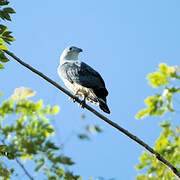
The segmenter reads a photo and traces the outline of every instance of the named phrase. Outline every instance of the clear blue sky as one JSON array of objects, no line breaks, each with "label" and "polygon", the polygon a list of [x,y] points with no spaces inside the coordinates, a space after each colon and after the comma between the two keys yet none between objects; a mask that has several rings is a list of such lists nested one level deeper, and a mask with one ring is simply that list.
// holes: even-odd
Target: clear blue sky
[{"label": "clear blue sky", "polygon": [[[56,0],[40,0],[22,1],[12,0],[11,3],[18,13],[14,15],[12,23],[7,23],[17,39],[9,49],[24,60],[55,80],[63,85],[57,74],[57,69],[60,54],[65,47],[69,45],[75,45],[84,49],[81,59],[92,66],[100,72],[105,80],[109,92],[108,103],[112,113],[109,117],[147,142],[148,144],[153,145],[154,140],[158,137],[160,130],[157,124],[160,120],[156,118],[151,118],[139,121],[134,119],[136,112],[144,106],[143,101],[145,97],[157,92],[149,87],[145,78],[146,74],[155,70],[157,66],[160,62],[165,62],[171,65],[179,64],[180,54],[180,25],[179,21],[180,13],[179,11],[180,1],[158,0],[147,1],[139,0],[135,1],[125,0],[100,1],[94,0],[89,1],[79,0],[74,1]],[[66,146],[64,153],[72,157],[77,164],[71,168],[77,173],[81,174],[84,178],[102,176],[106,178],[116,177],[119,180],[133,180],[137,173],[134,168],[143,149],[134,142],[110,127],[86,110],[80,109],[77,105],[70,102],[67,97],[49,84],[15,62],[12,61],[6,64],[6,68],[1,74],[1,90],[6,93],[4,97],[8,97],[16,87],[25,86],[34,89],[37,93],[36,99],[44,99],[46,104],[57,104],[61,107],[61,112],[52,122],[57,128],[56,140],[62,142],[72,131],[80,128],[84,124],[80,119],[80,114],[85,113],[88,123],[96,123],[104,129],[104,133],[95,137],[89,142],[80,142],[74,136]]]}]

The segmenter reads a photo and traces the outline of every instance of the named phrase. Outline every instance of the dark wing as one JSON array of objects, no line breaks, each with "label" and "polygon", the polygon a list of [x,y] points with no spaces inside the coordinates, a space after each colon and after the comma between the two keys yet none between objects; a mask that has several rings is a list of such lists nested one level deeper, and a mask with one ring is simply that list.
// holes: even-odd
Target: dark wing
[{"label": "dark wing", "polygon": [[80,64],[72,63],[66,63],[61,66],[61,73],[63,77],[72,83],[74,83],[74,82],[88,88],[91,88],[96,95],[96,96],[105,100],[107,95],[108,95],[108,92],[105,86],[104,80],[102,78],[100,74],[88,65],[85,63],[81,62]]}]

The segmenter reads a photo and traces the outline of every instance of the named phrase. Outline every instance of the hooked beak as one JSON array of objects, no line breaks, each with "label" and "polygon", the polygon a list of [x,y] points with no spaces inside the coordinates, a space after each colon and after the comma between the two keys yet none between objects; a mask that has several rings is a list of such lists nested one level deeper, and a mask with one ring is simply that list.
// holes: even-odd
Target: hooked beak
[{"label": "hooked beak", "polygon": [[78,48],[78,51],[79,53],[82,52],[84,51],[80,48]]}]

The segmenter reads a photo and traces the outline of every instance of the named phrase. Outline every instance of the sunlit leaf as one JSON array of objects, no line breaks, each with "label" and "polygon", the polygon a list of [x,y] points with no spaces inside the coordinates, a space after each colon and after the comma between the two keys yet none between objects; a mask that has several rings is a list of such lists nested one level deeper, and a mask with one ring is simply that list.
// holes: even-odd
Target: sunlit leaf
[{"label": "sunlit leaf", "polygon": [[1,37],[0,39],[0,50],[8,50],[8,48],[4,43],[4,41],[3,43]]},{"label": "sunlit leaf", "polygon": [[4,69],[4,65],[0,63],[0,69]]},{"label": "sunlit leaf", "polygon": [[148,77],[149,82],[152,87],[157,88],[157,87],[167,85],[169,83],[168,78],[167,76],[159,72],[156,72],[148,74],[147,79]]},{"label": "sunlit leaf", "polygon": [[20,88],[16,88],[13,93],[11,97],[12,99],[17,100],[25,99],[31,97],[33,97],[36,93],[36,92],[29,88],[23,87],[18,87]]},{"label": "sunlit leaf", "polygon": [[[169,122],[165,121],[166,122],[161,123],[161,127],[163,127],[162,131],[159,137],[156,141],[155,146],[155,150],[160,153],[163,157],[170,161],[173,165],[179,169],[180,155],[180,145],[179,147],[180,139],[180,132],[178,133],[175,128],[173,128]],[[176,180],[175,176],[167,167],[163,165],[155,158],[149,154],[145,152],[140,156],[140,161],[136,168],[140,170],[147,170],[145,171],[147,172],[137,176],[137,179],[146,178],[148,179],[150,177],[155,180],[156,179],[162,179],[162,177],[165,179],[174,179]]]},{"label": "sunlit leaf", "polygon": [[56,114],[60,111],[58,110],[60,110],[58,105],[54,106],[53,106],[51,110],[51,113],[55,115]]}]

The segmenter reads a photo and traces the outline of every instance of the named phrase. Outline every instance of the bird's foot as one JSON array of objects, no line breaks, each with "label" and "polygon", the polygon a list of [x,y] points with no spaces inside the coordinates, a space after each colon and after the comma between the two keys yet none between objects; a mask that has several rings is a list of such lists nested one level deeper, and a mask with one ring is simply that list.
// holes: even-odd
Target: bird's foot
[{"label": "bird's foot", "polygon": [[80,104],[80,107],[83,108],[84,108],[84,107],[86,103],[85,99],[84,101],[83,99]]}]

